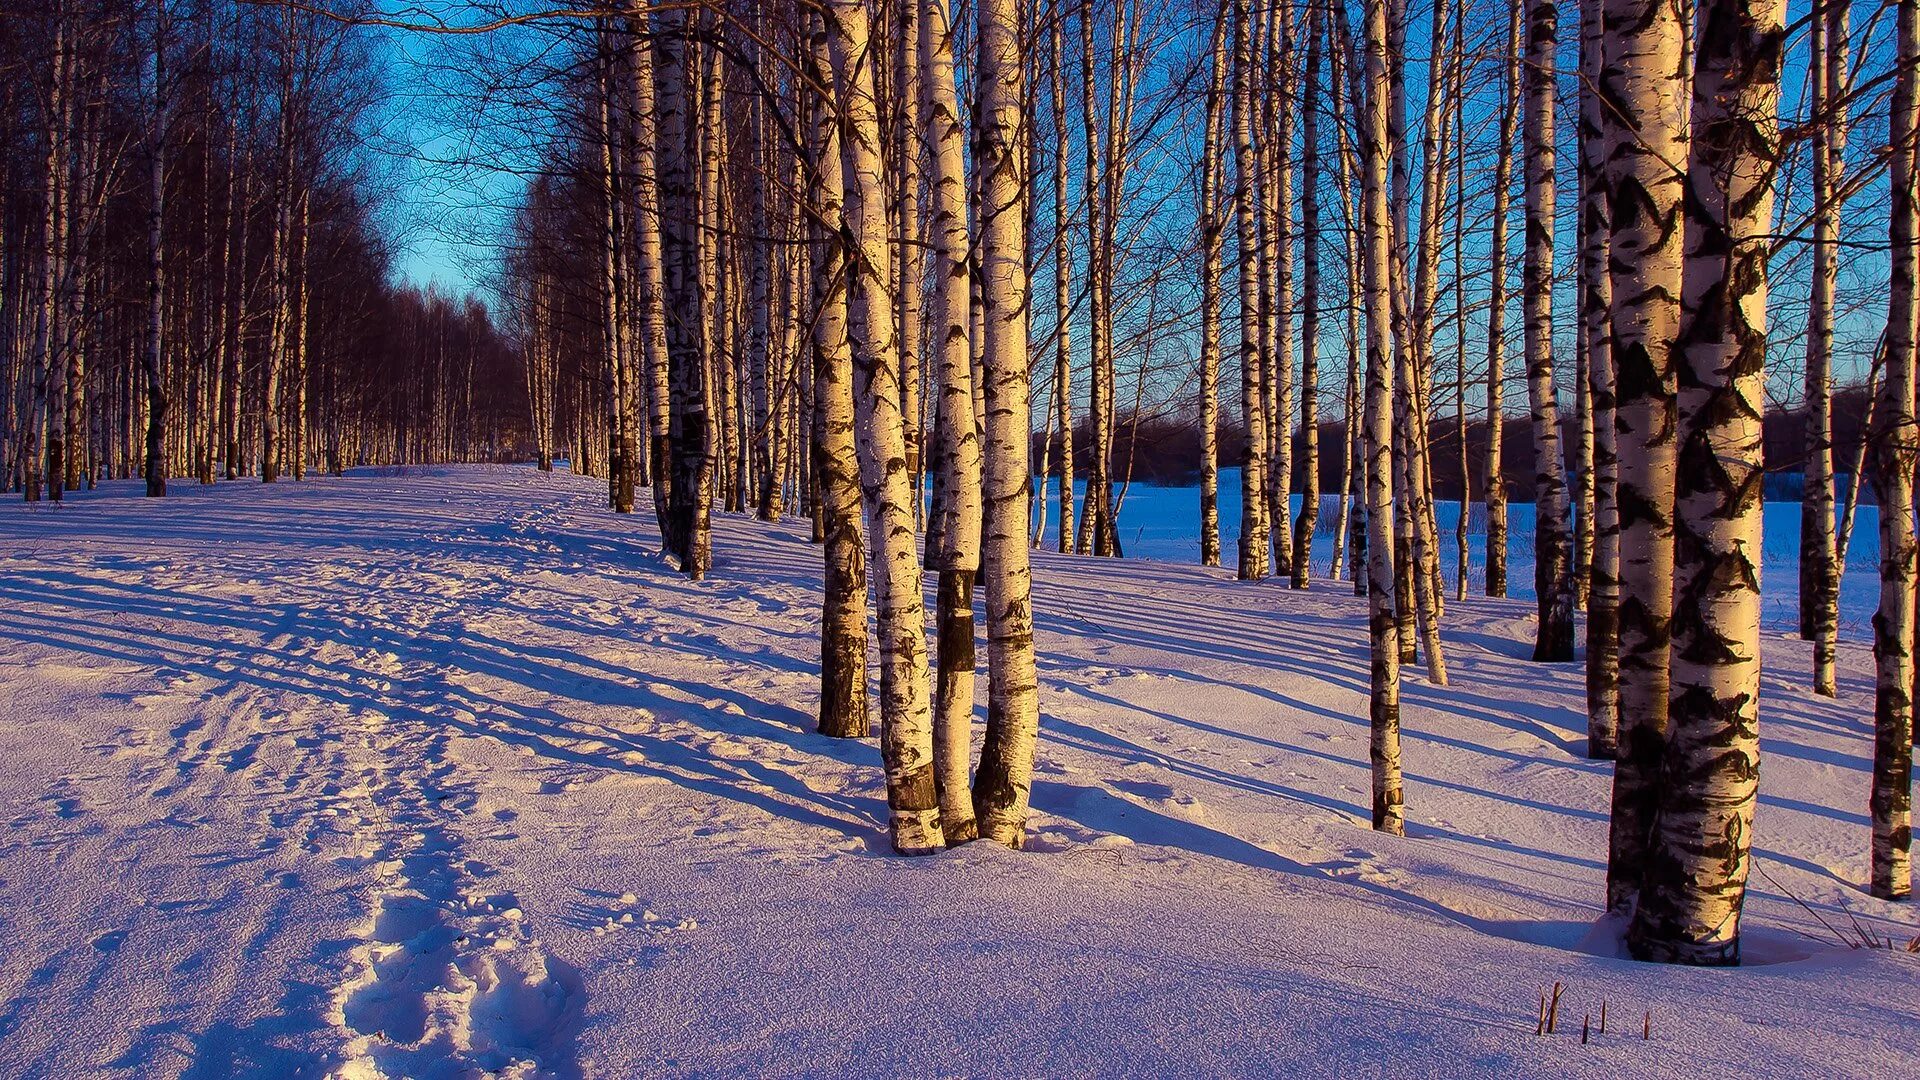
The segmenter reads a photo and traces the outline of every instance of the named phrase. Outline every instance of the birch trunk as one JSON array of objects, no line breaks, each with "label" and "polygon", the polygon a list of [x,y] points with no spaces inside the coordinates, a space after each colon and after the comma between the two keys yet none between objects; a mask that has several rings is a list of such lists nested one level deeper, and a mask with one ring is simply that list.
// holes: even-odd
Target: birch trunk
[{"label": "birch trunk", "polygon": [[937,681],[933,746],[942,828],[949,845],[978,837],[971,791],[971,737],[976,668],[973,587],[979,566],[982,516],[982,466],[980,440],[972,422],[972,387],[965,146],[955,87],[953,30],[947,0],[918,0],[924,4],[919,43],[920,81],[920,128],[927,136],[935,277],[932,295],[932,357],[938,376],[936,465],[947,519],[941,529],[943,547],[939,554]]},{"label": "birch trunk", "polygon": [[1340,198],[1344,225],[1342,231],[1346,286],[1346,344],[1348,357],[1345,414],[1344,494],[1338,523],[1331,576],[1339,578],[1343,554],[1349,563],[1354,595],[1367,595],[1366,536],[1366,454],[1362,420],[1363,378],[1360,360],[1367,349],[1360,323],[1364,275],[1360,243],[1362,211],[1354,201],[1355,151],[1352,137],[1356,118],[1364,107],[1360,72],[1353,60],[1350,30],[1344,16],[1335,21],[1340,34],[1336,41],[1329,26],[1333,74],[1333,95],[1339,119],[1335,127]]},{"label": "birch trunk", "polygon": [[1295,103],[1293,85],[1292,4],[1287,0],[1276,0],[1269,18],[1275,47],[1268,68],[1276,77],[1269,94],[1274,106],[1273,146],[1269,153],[1273,183],[1270,190],[1274,286],[1271,316],[1273,346],[1269,354],[1269,406],[1268,433],[1271,459],[1267,470],[1268,530],[1273,549],[1272,572],[1277,575],[1292,577],[1293,567],[1291,515],[1293,382],[1292,319],[1294,305],[1292,204],[1293,190],[1291,150]]},{"label": "birch trunk", "polygon": [[147,226],[148,237],[147,330],[144,363],[149,410],[145,446],[144,477],[147,497],[163,497],[166,493],[167,470],[164,447],[169,404],[165,374],[164,245],[165,233],[168,106],[166,56],[167,13],[165,0],[156,0],[153,35],[153,82],[148,137],[150,141],[150,196]]},{"label": "birch trunk", "polygon": [[701,580],[710,563],[710,486],[712,470],[712,439],[704,338],[708,313],[700,278],[699,198],[692,156],[695,123],[688,51],[693,27],[687,12],[669,12],[657,37],[659,130],[658,167],[664,272],[663,283],[671,405],[672,462],[669,535],[664,546],[691,578]]},{"label": "birch trunk", "polygon": [[[741,508],[738,460],[737,385],[733,331],[738,324],[733,311],[733,262],[721,256],[728,230],[726,224],[729,172],[721,167],[729,151],[730,131],[722,122],[721,102],[726,58],[724,51],[708,45],[692,52],[699,72],[698,105],[701,116],[694,138],[698,149],[698,279],[705,316],[701,322],[703,365],[710,416],[711,448],[717,493],[724,509],[733,513]],[[717,15],[702,27],[703,36],[717,24]]]},{"label": "birch trunk", "polygon": [[610,37],[611,31],[603,22],[597,33],[599,49],[598,138],[602,237],[600,295],[601,331],[605,368],[604,385],[609,436],[609,506],[615,513],[631,513],[634,506],[634,469],[635,443],[631,428],[628,320],[622,305],[628,294],[624,261],[629,240],[625,219],[626,200],[622,174],[624,167],[611,99],[617,91]]},{"label": "birch trunk", "polygon": [[897,200],[893,215],[899,238],[896,247],[895,315],[907,463],[916,528],[921,524],[926,469],[923,460],[923,428],[921,395],[923,314],[921,309],[926,273],[926,245],[921,234],[920,172],[921,126],[910,121],[919,106],[919,82],[921,18],[920,0],[892,0],[894,20],[894,80],[891,89],[897,103],[893,133],[896,164],[891,182]]},{"label": "birch trunk", "polygon": [[1810,21],[1809,91],[1811,114],[1820,124],[1812,136],[1813,241],[1806,356],[1807,438],[1800,545],[1801,634],[1813,641],[1813,688],[1816,695],[1837,696],[1835,672],[1840,564],[1835,544],[1832,424],[1832,366],[1836,285],[1839,263],[1839,238],[1847,115],[1843,96],[1848,85],[1849,4],[1844,0],[1832,0],[1823,16],[1817,12]]},{"label": "birch trunk", "polygon": [[65,13],[57,8],[45,113],[47,124],[43,177],[39,295],[36,302],[33,353],[32,394],[27,421],[29,432],[22,470],[24,501],[39,502],[45,481],[50,499],[59,501],[62,478],[57,467],[60,435],[49,406],[64,398],[62,333],[59,317],[59,286],[64,277],[65,193],[64,145],[70,106],[68,90],[70,60]]},{"label": "birch trunk", "polygon": [[[1404,833],[1404,794],[1400,763],[1399,646],[1394,606],[1393,498],[1391,451],[1394,372],[1391,335],[1391,228],[1388,198],[1388,34],[1386,0],[1365,0],[1365,97],[1359,125],[1364,219],[1363,254],[1367,319],[1366,431],[1370,670],[1370,758],[1372,770],[1372,826],[1377,830],[1397,835]],[[1345,6],[1336,6],[1336,17],[1345,23]]]},{"label": "birch trunk", "polygon": [[1267,439],[1261,363],[1263,299],[1259,269],[1261,243],[1256,218],[1257,187],[1253,127],[1251,20],[1251,0],[1235,0],[1235,56],[1231,123],[1234,131],[1237,192],[1235,206],[1239,254],[1241,403],[1246,442],[1241,479],[1242,512],[1239,543],[1238,579],[1257,580],[1267,576],[1268,548],[1265,530],[1263,466]]},{"label": "birch trunk", "polygon": [[1915,467],[1920,461],[1920,445],[1915,428],[1916,332],[1920,330],[1920,297],[1916,297],[1920,264],[1920,207],[1916,207],[1916,133],[1920,131],[1920,91],[1916,87],[1916,65],[1920,65],[1920,0],[1901,0],[1897,7],[1896,68],[1890,130],[1891,176],[1889,309],[1885,359],[1876,403],[1877,499],[1880,509],[1880,602],[1874,619],[1875,687],[1875,749],[1869,801],[1872,831],[1869,891],[1883,900],[1910,896],[1912,884],[1911,850],[1913,709],[1916,563],[1913,505]]},{"label": "birch trunk", "polygon": [[1029,303],[1025,227],[1026,178],[1021,149],[1025,120],[1018,0],[978,0],[976,122],[973,151],[981,191],[980,250],[985,320],[985,521],[983,553],[989,649],[989,720],[973,796],[982,836],[1016,847],[1023,845],[1039,719],[1029,555],[1025,539],[1030,433],[1027,312]]},{"label": "birch trunk", "polygon": [[1666,0],[1606,0],[1603,31],[1607,34],[1606,78],[1597,90],[1603,101],[1620,104],[1603,110],[1606,164],[1603,179],[1610,210],[1611,353],[1614,365],[1619,464],[1617,494],[1620,534],[1619,684],[1617,761],[1612,795],[1607,904],[1616,908],[1632,898],[1642,877],[1644,852],[1658,805],[1658,775],[1664,751],[1669,703],[1668,648],[1673,595],[1673,500],[1676,460],[1675,347],[1680,311],[1683,181],[1674,163],[1686,160],[1686,27],[1679,8]]},{"label": "birch trunk", "polygon": [[1587,609],[1586,666],[1589,758],[1610,759],[1615,755],[1619,716],[1618,626],[1620,537],[1617,501],[1618,464],[1611,337],[1612,287],[1607,258],[1609,236],[1604,151],[1607,122],[1596,90],[1606,77],[1605,31],[1600,0],[1585,0],[1581,8],[1581,64],[1579,165],[1581,177],[1580,242],[1583,351],[1592,442],[1591,555]]},{"label": "birch trunk", "polygon": [[[915,539],[911,483],[905,465],[905,440],[891,289],[894,279],[886,213],[882,145],[874,82],[876,57],[867,0],[832,0],[826,13],[839,102],[846,198],[842,236],[847,249],[850,341],[854,360],[854,396],[862,495],[866,512],[881,657],[882,754],[888,779],[891,837],[896,853],[931,854],[944,845],[935,778],[923,600]],[[1024,551],[1024,519],[1017,531]]]},{"label": "birch trunk", "polygon": [[1485,595],[1499,599],[1507,595],[1508,499],[1503,452],[1504,423],[1503,400],[1506,360],[1506,311],[1508,304],[1507,257],[1514,149],[1517,134],[1522,62],[1521,50],[1524,0],[1509,0],[1505,57],[1501,86],[1498,144],[1496,152],[1489,264],[1489,303],[1487,347],[1487,435],[1484,496],[1487,524]]},{"label": "birch trunk", "polygon": [[1318,120],[1322,39],[1321,16],[1317,9],[1309,9],[1306,28],[1307,40],[1304,82],[1306,101],[1302,111],[1301,215],[1302,221],[1301,364],[1299,387],[1302,465],[1302,508],[1296,523],[1292,553],[1292,588],[1308,589],[1312,570],[1313,536],[1319,521],[1320,482],[1318,394],[1319,390],[1318,357],[1320,278],[1319,124]]},{"label": "birch trunk", "polygon": [[[1452,243],[1455,349],[1455,430],[1457,469],[1460,486],[1459,509],[1456,524],[1456,575],[1453,599],[1463,601],[1467,598],[1469,567],[1469,510],[1472,499],[1472,472],[1469,452],[1466,396],[1467,380],[1467,309],[1465,297],[1464,248],[1466,238],[1465,215],[1467,196],[1465,181],[1466,133],[1463,107],[1454,108],[1453,158],[1455,199]],[[1453,55],[1453,84],[1455,94],[1464,93],[1466,61],[1464,36],[1465,4],[1454,5],[1456,48]]]},{"label": "birch trunk", "polygon": [[1220,0],[1215,8],[1209,44],[1209,79],[1205,104],[1200,186],[1201,295],[1199,356],[1201,465],[1200,502],[1201,565],[1218,566],[1221,561],[1218,500],[1218,384],[1219,380],[1222,258],[1224,223],[1221,211],[1222,135],[1227,59],[1225,32],[1233,13],[1228,0]]},{"label": "birch trunk", "polygon": [[1054,393],[1057,425],[1061,434],[1057,480],[1058,530],[1058,549],[1062,554],[1074,550],[1075,526],[1074,489],[1075,466],[1071,392],[1072,386],[1070,354],[1071,256],[1067,243],[1069,235],[1066,98],[1064,76],[1064,0],[1056,0],[1053,19],[1049,20],[1052,63],[1049,72],[1055,148],[1052,191],[1056,239],[1054,257],[1055,374]]},{"label": "birch trunk", "polygon": [[1557,21],[1556,0],[1529,0],[1523,136],[1526,185],[1526,245],[1523,272],[1524,335],[1535,453],[1535,541],[1538,630],[1533,659],[1539,662],[1561,662],[1573,659],[1573,594],[1567,492],[1561,453],[1558,409],[1555,397],[1552,345],[1552,305],[1554,205],[1554,82]]},{"label": "birch trunk", "polygon": [[654,43],[648,16],[635,0],[628,0],[625,10],[629,76],[632,84],[630,162],[634,186],[633,249],[640,377],[644,382],[650,444],[647,456],[657,526],[665,542],[674,481],[673,421],[667,320],[664,308],[664,259],[662,237],[663,197],[659,174],[662,115],[657,109]]},{"label": "birch trunk", "polygon": [[833,77],[824,27],[816,18],[810,31],[807,75],[817,91],[813,101],[808,182],[813,247],[812,304],[813,451],[819,492],[815,515],[824,545],[821,681],[818,731],[832,737],[863,738],[869,735],[867,593],[857,454],[854,443],[853,359],[848,342],[845,252],[840,228],[844,199],[838,126],[833,99]]},{"label": "birch trunk", "polygon": [[1671,659],[1671,706],[1661,805],[1627,942],[1639,959],[1700,965],[1738,964],[1740,919],[1748,873],[1759,768],[1760,572],[1763,497],[1762,424],[1766,359],[1767,256],[1771,245],[1774,176],[1781,160],[1777,116],[1786,0],[1706,0],[1700,5],[1692,109],[1692,150],[1684,205],[1687,219],[1678,369],[1679,447],[1676,489],[1675,602]]}]

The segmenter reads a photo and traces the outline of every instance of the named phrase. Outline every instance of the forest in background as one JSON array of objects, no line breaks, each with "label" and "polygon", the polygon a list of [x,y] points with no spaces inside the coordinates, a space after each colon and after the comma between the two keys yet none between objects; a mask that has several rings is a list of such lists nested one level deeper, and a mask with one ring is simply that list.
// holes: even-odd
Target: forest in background
[{"label": "forest in background", "polygon": [[[1591,755],[1616,760],[1607,900],[1632,909],[1635,954],[1690,963],[1735,963],[1758,761],[1758,557],[1770,411],[1790,418],[1770,443],[1804,475],[1800,598],[1816,693],[1834,694],[1838,547],[1862,474],[1876,478],[1881,557],[1872,890],[1887,898],[1908,892],[1915,624],[1916,97],[1920,3],[1597,0],[1562,13],[1552,0],[1237,0],[1187,4],[910,0],[623,2],[576,11],[478,3],[396,15],[371,6],[186,0],[58,0],[47,13],[5,21],[7,156],[0,275],[8,482],[31,501],[138,472],[157,498],[172,479],[299,478],[311,469],[530,456],[603,478],[615,514],[650,503],[664,554],[696,581],[708,573],[714,511],[807,515],[824,553],[820,728],[866,735],[871,620],[893,846],[914,855],[980,836],[1018,847],[1024,835],[1038,717],[1028,551],[1052,522],[1062,551],[1121,555],[1116,492],[1139,462],[1122,418],[1174,418],[1197,433],[1201,562],[1300,588],[1348,579],[1368,603],[1374,827],[1405,829],[1398,714],[1403,665],[1447,686],[1446,605],[1465,596],[1467,543],[1447,568],[1434,504],[1449,488],[1485,505],[1488,596],[1506,595],[1507,500],[1532,497],[1537,662],[1571,662],[1584,609]],[[528,177],[502,225],[486,301],[395,284],[370,163],[381,83],[369,32],[434,36],[447,101],[471,126],[467,160]],[[986,623],[986,740],[972,761],[976,603]],[[1237,552],[1221,551],[1218,488],[1225,465],[1241,488]],[[1315,548],[1322,490],[1339,495],[1331,552]]]}]

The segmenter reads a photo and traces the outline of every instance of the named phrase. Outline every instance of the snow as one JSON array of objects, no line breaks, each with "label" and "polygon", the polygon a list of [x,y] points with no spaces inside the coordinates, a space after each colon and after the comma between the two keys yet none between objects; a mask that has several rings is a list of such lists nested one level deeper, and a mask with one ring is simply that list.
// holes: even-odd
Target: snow
[{"label": "snow", "polygon": [[[1198,486],[1166,486],[1135,483],[1127,486],[1118,517],[1123,552],[1129,557],[1190,564],[1199,561]],[[1793,630],[1798,626],[1798,567],[1801,508],[1799,502],[1773,502],[1763,508],[1763,625],[1770,629]],[[1839,637],[1871,644],[1871,619],[1879,600],[1877,506],[1859,505],[1841,583]],[[1533,503],[1509,503],[1508,592],[1513,599],[1534,599]],[[1239,468],[1225,468],[1220,471],[1218,490],[1222,558],[1230,562],[1237,557],[1241,507]],[[1435,505],[1442,573],[1451,585],[1456,571],[1458,500],[1439,500]],[[1469,508],[1469,592],[1483,593],[1487,536],[1484,506],[1477,501]],[[1334,495],[1323,495],[1315,542],[1317,569],[1324,570],[1332,552],[1339,503]],[[1057,505],[1050,505],[1044,547],[1057,548]],[[1290,503],[1292,519],[1298,518],[1303,498],[1295,492]],[[1084,498],[1085,480],[1076,483],[1077,498]],[[1049,500],[1055,489],[1049,481]]]},{"label": "snow", "polygon": [[[1871,659],[1864,645],[1842,644],[1838,701],[1807,693],[1808,645],[1767,634],[1762,781],[1745,969],[1700,971],[1632,963],[1600,912],[1609,767],[1585,760],[1580,669],[1529,663],[1530,603],[1474,599],[1449,605],[1444,631],[1457,686],[1405,682],[1409,837],[1368,830],[1362,610],[1342,583],[1302,593],[1184,564],[1036,557],[1043,728],[1030,850],[971,845],[922,860],[888,854],[877,747],[813,735],[819,561],[802,528],[717,515],[713,575],[695,585],[662,565],[648,515],[607,515],[598,480],[522,469],[467,467],[205,489],[183,484],[161,502],[116,482],[59,508],[0,508],[0,878],[0,1075],[32,1077],[1240,1074],[1459,1076],[1914,1075],[1920,954],[1843,947],[1820,921],[1904,943],[1920,934],[1914,910],[1865,896]],[[1535,1037],[1538,1000],[1563,984],[1558,1033]],[[1583,1046],[1578,1028],[1606,1002],[1610,1026]]]}]

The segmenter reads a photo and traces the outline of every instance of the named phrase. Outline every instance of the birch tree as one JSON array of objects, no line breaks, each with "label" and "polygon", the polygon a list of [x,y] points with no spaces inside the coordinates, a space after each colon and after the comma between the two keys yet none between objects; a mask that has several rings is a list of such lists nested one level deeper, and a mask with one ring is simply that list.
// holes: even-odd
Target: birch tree
[{"label": "birch tree", "polygon": [[707,302],[700,266],[699,215],[700,200],[693,160],[697,123],[693,112],[698,98],[689,68],[693,15],[684,11],[666,12],[657,38],[658,185],[662,229],[663,285],[669,376],[673,474],[669,485],[670,535],[664,546],[694,581],[703,578],[710,564],[710,486],[713,468],[713,435],[708,411]]},{"label": "birch tree", "polygon": [[1027,311],[1030,299],[1026,268],[1024,132],[1022,30],[1017,0],[977,0],[976,114],[973,155],[981,197],[980,260],[985,322],[985,519],[982,551],[989,650],[988,723],[973,792],[981,836],[1014,847],[1022,846],[1029,805],[1039,713],[1026,517],[1030,435]]},{"label": "birch tree", "polygon": [[[894,281],[885,202],[882,145],[873,64],[882,53],[874,45],[868,0],[832,0],[826,12],[838,103],[846,196],[842,237],[846,252],[855,408],[862,500],[866,513],[881,668],[882,755],[887,771],[891,837],[897,854],[928,854],[944,847],[935,777],[924,607],[915,539],[911,478],[906,474],[904,421],[891,291]],[[1024,514],[1017,531],[1021,556],[1025,556]]]},{"label": "birch tree", "polygon": [[1558,408],[1555,396],[1552,345],[1555,195],[1554,170],[1556,0],[1529,0],[1526,36],[1523,123],[1526,241],[1523,268],[1523,327],[1535,456],[1535,548],[1538,625],[1533,660],[1548,663],[1573,659],[1573,593],[1567,487],[1561,453]]},{"label": "birch tree", "polygon": [[1202,566],[1219,566],[1221,557],[1218,500],[1218,465],[1219,387],[1222,255],[1225,221],[1221,210],[1222,160],[1222,131],[1228,61],[1225,34],[1233,13],[1228,0],[1221,0],[1215,7],[1208,49],[1209,73],[1205,103],[1199,198],[1199,221],[1201,252],[1199,355],[1201,466],[1200,495],[1200,544]]},{"label": "birch tree", "polygon": [[1900,0],[1897,7],[1895,76],[1890,128],[1890,278],[1886,352],[1875,409],[1876,491],[1880,521],[1880,599],[1873,623],[1876,670],[1874,755],[1869,802],[1872,832],[1869,889],[1879,899],[1901,899],[1911,894],[1912,749],[1914,730],[1916,544],[1912,506],[1916,465],[1920,465],[1920,442],[1915,429],[1916,339],[1920,325],[1920,205],[1916,204],[1916,138],[1920,136],[1920,88],[1916,87],[1916,66],[1920,64],[1920,0]]},{"label": "birch tree", "polygon": [[1609,908],[1630,901],[1642,876],[1645,845],[1654,819],[1669,704],[1668,648],[1673,596],[1673,506],[1676,460],[1675,344],[1680,317],[1683,181],[1676,164],[1687,160],[1686,22],[1677,0],[1604,0],[1605,76],[1598,90],[1606,163],[1600,178],[1608,198],[1611,335],[1619,464],[1617,485],[1620,545],[1618,748],[1612,798],[1607,886]]},{"label": "birch tree", "polygon": [[818,489],[814,516],[822,534],[824,558],[819,732],[837,738],[863,738],[869,735],[867,590],[858,460],[854,442],[853,356],[848,342],[845,252],[841,230],[844,196],[833,72],[824,22],[811,18],[804,68],[813,90],[807,172],[812,248],[812,379],[814,383],[813,451]]},{"label": "birch tree", "polygon": [[942,827],[947,844],[960,843],[977,838],[970,775],[976,658],[973,590],[979,565],[982,528],[982,467],[980,441],[973,422],[973,379],[970,342],[969,247],[965,185],[965,134],[959,118],[955,84],[953,32],[947,0],[924,0],[919,42],[920,82],[920,125],[928,143],[934,277],[930,323],[934,333],[931,358],[937,369],[936,463],[947,522],[942,526],[937,603],[937,673],[933,747]]},{"label": "birch tree", "polygon": [[1524,0],[1508,0],[1507,33],[1502,71],[1489,252],[1489,282],[1486,398],[1487,431],[1484,498],[1487,522],[1485,592],[1488,597],[1505,597],[1507,590],[1508,504],[1503,451],[1506,314],[1508,299],[1507,255],[1514,149],[1517,134],[1522,63],[1522,35]]},{"label": "birch tree", "polygon": [[631,123],[630,164],[634,183],[633,202],[636,208],[633,235],[639,353],[650,446],[647,454],[657,527],[666,541],[674,477],[672,394],[667,320],[664,305],[664,261],[658,164],[661,118],[657,111],[654,47],[648,19],[637,0],[627,0],[626,37],[631,93]]},{"label": "birch tree", "polygon": [[1251,0],[1235,0],[1233,96],[1231,121],[1235,140],[1236,214],[1240,311],[1241,405],[1246,444],[1241,473],[1241,517],[1238,565],[1239,580],[1258,580],[1267,576],[1268,544],[1266,532],[1264,465],[1267,435],[1261,366],[1263,290],[1259,272],[1261,242],[1257,221],[1256,164],[1253,135]]},{"label": "birch tree", "polygon": [[[1806,368],[1807,431],[1800,541],[1801,635],[1813,641],[1813,690],[1819,695],[1836,697],[1835,665],[1838,622],[1840,555],[1835,543],[1832,423],[1832,372],[1836,284],[1838,269],[1847,118],[1849,2],[1830,0],[1810,20],[1808,88],[1810,110],[1818,125],[1812,136],[1811,198],[1813,202],[1812,264],[1807,321]],[[1861,478],[1856,470],[1851,478],[1856,490]]]},{"label": "birch tree", "polygon": [[164,456],[167,413],[165,278],[164,244],[165,240],[167,151],[169,116],[167,53],[168,17],[166,0],[155,0],[152,35],[152,81],[149,130],[150,203],[148,213],[148,254],[147,337],[145,363],[148,409],[144,472],[147,497],[163,497],[166,493],[167,466]]},{"label": "birch tree", "polygon": [[1319,388],[1320,223],[1319,181],[1320,177],[1319,110],[1318,96],[1322,53],[1321,19],[1316,8],[1310,8],[1307,18],[1307,42],[1304,79],[1307,100],[1302,111],[1301,217],[1302,221],[1301,364],[1299,392],[1302,439],[1302,508],[1296,524],[1291,553],[1292,588],[1307,589],[1310,583],[1314,532],[1319,523],[1320,469],[1318,396]]},{"label": "birch tree", "polygon": [[1606,78],[1605,35],[1602,0],[1583,0],[1581,10],[1579,120],[1581,315],[1587,410],[1591,432],[1591,553],[1587,610],[1586,665],[1589,758],[1613,758],[1619,721],[1618,628],[1620,538],[1617,504],[1617,435],[1615,429],[1612,342],[1612,285],[1607,258],[1609,227],[1606,187],[1602,179],[1607,122],[1598,90]]},{"label": "birch tree", "polygon": [[1699,6],[1691,116],[1692,141],[1685,202],[1686,230],[1678,368],[1679,447],[1676,480],[1675,605],[1671,657],[1671,709],[1658,816],[1627,941],[1640,959],[1703,965],[1736,964],[1740,958],[1740,919],[1748,874],[1759,773],[1760,575],[1763,482],[1762,433],[1766,355],[1767,258],[1771,244],[1774,178],[1780,154],[1777,112],[1786,0],[1706,0]]},{"label": "birch tree", "polygon": [[[1388,73],[1386,0],[1365,0],[1365,93],[1358,132],[1363,200],[1363,257],[1367,319],[1367,370],[1365,416],[1367,475],[1367,561],[1370,653],[1370,747],[1373,829],[1397,835],[1404,832],[1404,794],[1400,763],[1399,644],[1394,608],[1393,474],[1391,458],[1394,367],[1392,363],[1390,276],[1390,212],[1387,196]],[[1336,6],[1336,17],[1344,23],[1344,8]]]}]

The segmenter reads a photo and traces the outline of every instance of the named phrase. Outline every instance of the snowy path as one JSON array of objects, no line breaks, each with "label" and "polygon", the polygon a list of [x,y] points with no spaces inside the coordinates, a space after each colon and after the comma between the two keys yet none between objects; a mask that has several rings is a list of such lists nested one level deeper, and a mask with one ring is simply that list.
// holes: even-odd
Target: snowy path
[{"label": "snowy path", "polygon": [[[59,509],[0,509],[0,891],[0,1076],[622,1076],[660,1073],[1211,1074],[1283,1068],[1313,1074],[1689,1075],[1701,1059],[1730,1072],[1912,1076],[1920,957],[1837,949],[1808,912],[1912,938],[1916,914],[1864,897],[1870,657],[1848,645],[1837,704],[1804,693],[1805,646],[1770,635],[1757,887],[1749,908],[1751,967],[1733,973],[1654,969],[1615,958],[1597,932],[1608,770],[1585,760],[1577,668],[1526,662],[1527,604],[1468,601],[1449,608],[1455,688],[1406,683],[1410,837],[1394,841],[1366,829],[1365,669],[1358,606],[1339,584],[1303,596],[1192,567],[1043,558],[1036,567],[1045,719],[1031,852],[972,846],[923,861],[887,856],[876,748],[812,735],[818,560],[798,528],[719,518],[713,579],[692,585],[660,566],[645,513],[621,522],[600,511],[595,480],[469,467],[433,473],[195,489],[154,504],[118,484]],[[1605,997],[1616,1027],[1592,1045],[1533,1037],[1535,999],[1564,981],[1572,1028]]]}]

